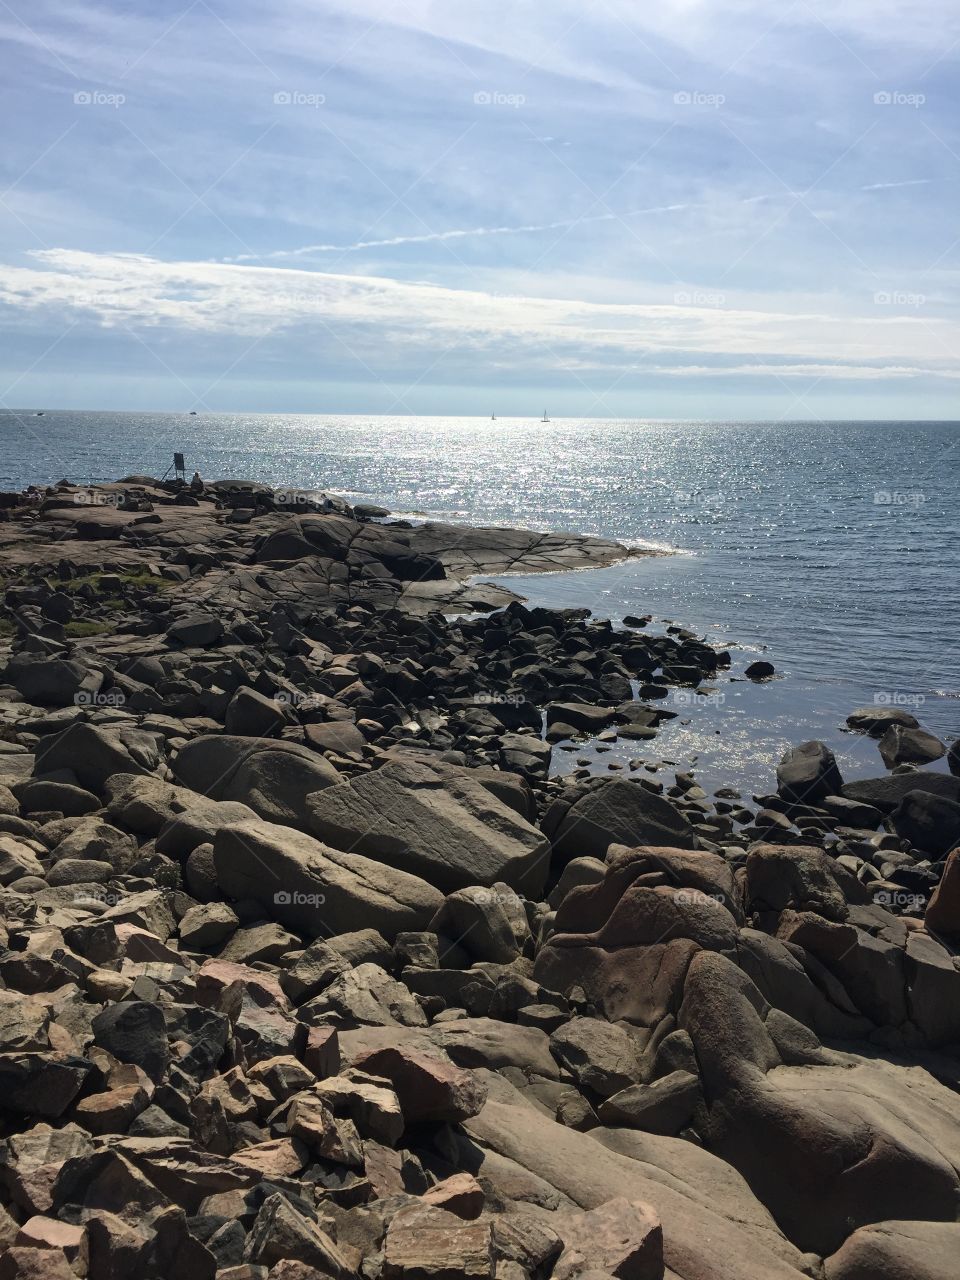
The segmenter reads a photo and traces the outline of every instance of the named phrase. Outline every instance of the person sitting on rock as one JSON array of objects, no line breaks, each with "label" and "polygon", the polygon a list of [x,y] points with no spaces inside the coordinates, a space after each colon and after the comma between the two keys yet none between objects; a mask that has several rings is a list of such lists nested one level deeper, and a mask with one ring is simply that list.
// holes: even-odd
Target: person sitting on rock
[{"label": "person sitting on rock", "polygon": [[189,486],[191,493],[201,493],[203,490],[203,482],[201,477],[199,471],[195,471]]}]

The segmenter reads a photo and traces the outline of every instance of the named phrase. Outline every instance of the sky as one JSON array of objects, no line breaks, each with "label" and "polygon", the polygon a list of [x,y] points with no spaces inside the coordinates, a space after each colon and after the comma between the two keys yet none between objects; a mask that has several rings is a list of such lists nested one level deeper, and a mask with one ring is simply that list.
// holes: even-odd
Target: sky
[{"label": "sky", "polygon": [[95,0],[0,0],[0,407],[516,415],[729,419],[960,418],[960,110],[960,9],[953,0],[820,0],[772,6],[759,0],[594,0],[305,0],[100,3]]}]

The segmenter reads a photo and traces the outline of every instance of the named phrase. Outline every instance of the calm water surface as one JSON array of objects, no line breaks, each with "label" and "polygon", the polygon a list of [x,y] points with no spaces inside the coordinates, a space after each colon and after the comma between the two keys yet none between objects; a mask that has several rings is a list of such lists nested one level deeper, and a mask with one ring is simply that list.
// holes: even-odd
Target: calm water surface
[{"label": "calm water surface", "polygon": [[[0,416],[0,488],[19,488],[31,482],[108,480],[132,473],[163,474],[178,448],[206,478],[243,477],[343,493],[353,501],[380,501],[395,511],[452,520],[594,533],[679,553],[595,571],[504,580],[537,603],[590,606],[600,616],[653,613],[658,627],[670,618],[734,649],[734,677],[761,651],[783,678],[762,686],[725,678],[707,703],[669,705],[681,713],[656,739],[656,753],[696,768],[708,786],[735,780],[754,790],[769,790],[776,759],[785,745],[814,735],[830,741],[850,775],[882,772],[875,744],[840,731],[847,711],[877,698],[910,706],[928,728],[948,740],[960,733],[960,423],[669,423],[632,420],[514,420],[243,415],[187,415],[48,412]],[[604,760],[644,754],[635,743],[604,756]]]}]

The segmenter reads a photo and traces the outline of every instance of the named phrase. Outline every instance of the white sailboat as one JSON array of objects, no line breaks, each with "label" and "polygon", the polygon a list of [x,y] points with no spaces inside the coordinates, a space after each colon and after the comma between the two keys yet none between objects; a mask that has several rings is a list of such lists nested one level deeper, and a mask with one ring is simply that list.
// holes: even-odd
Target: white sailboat
[{"label": "white sailboat", "polygon": [[549,423],[550,421],[547,415],[546,409],[544,409],[543,416],[541,420],[542,423]]}]

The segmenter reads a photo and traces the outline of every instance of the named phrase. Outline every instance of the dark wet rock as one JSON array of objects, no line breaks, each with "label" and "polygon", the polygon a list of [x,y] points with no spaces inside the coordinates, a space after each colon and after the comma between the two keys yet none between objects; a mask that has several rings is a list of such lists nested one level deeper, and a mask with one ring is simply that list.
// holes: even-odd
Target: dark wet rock
[{"label": "dark wet rock", "polygon": [[782,758],[777,769],[778,792],[791,803],[816,805],[828,796],[839,794],[843,781],[833,753],[823,742],[809,741],[789,750]]},{"label": "dark wet rock", "polygon": [[757,660],[747,666],[744,673],[747,678],[754,680],[761,680],[768,679],[775,674],[775,670],[774,665],[764,660]]},{"label": "dark wet rock", "polygon": [[878,743],[879,752],[888,768],[892,769],[902,764],[927,764],[943,757],[946,752],[946,747],[938,738],[918,727],[906,727],[899,724],[892,724],[884,733]]},{"label": "dark wet rock", "polygon": [[919,728],[919,723],[916,717],[901,708],[879,705],[858,708],[847,716],[847,723],[851,728],[878,738],[882,737],[892,725],[899,725],[910,728]]},{"label": "dark wet rock", "polygon": [[944,774],[918,770],[848,783],[843,786],[841,794],[846,798],[872,805],[885,814],[890,814],[909,792],[922,791],[960,804],[960,778]]},{"label": "dark wet rock", "polygon": [[944,856],[954,847],[960,843],[960,803],[926,791],[917,790],[906,793],[890,815],[890,821],[898,835],[909,841],[912,846],[936,857]]}]

